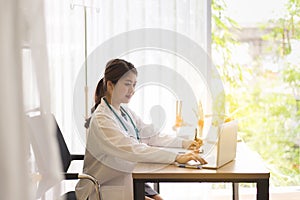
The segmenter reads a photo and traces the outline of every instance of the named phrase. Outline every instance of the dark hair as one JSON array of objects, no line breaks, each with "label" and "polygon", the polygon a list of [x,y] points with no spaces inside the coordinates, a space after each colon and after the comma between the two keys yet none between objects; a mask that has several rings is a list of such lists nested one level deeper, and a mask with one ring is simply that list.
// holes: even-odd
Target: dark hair
[{"label": "dark hair", "polygon": [[[136,74],[137,76],[137,71],[133,64],[122,59],[113,59],[108,62],[105,69],[104,76],[98,83],[95,91],[94,98],[95,105],[94,106],[91,110],[92,114],[94,112],[101,101],[101,98],[105,96],[107,90],[106,85],[107,85],[107,81],[111,81],[115,85],[123,75],[130,71]],[[89,126],[90,119],[89,117],[86,121],[85,126],[87,129]]]}]

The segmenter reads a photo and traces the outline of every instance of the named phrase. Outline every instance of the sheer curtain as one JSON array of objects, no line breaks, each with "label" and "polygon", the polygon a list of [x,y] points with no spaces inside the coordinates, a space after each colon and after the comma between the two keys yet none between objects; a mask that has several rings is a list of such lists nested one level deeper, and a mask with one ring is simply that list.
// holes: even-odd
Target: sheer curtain
[{"label": "sheer curtain", "polygon": [[28,168],[19,166],[27,166],[26,163],[28,141],[25,134],[22,134],[22,130],[25,126],[24,123],[22,104],[22,94],[21,71],[22,69],[20,65],[21,59],[19,51],[20,47],[21,39],[20,35],[15,30],[20,26],[18,10],[19,2],[15,0],[8,3],[1,2],[0,15],[0,25],[1,29],[0,38],[1,42],[0,51],[0,74],[1,110],[1,115],[0,128],[1,132],[0,137],[0,157],[1,161],[0,168],[3,175],[1,179],[0,198],[3,199],[30,199],[29,187],[25,187],[29,180]]},{"label": "sheer curtain", "polygon": [[[187,85],[191,92],[191,96],[195,101],[188,103],[188,98],[183,103],[184,119],[193,126],[192,109],[196,107],[195,103],[199,100],[205,102],[205,98],[209,95],[205,88],[206,82],[202,76],[209,74],[209,70],[201,70],[194,66],[192,60],[187,59],[191,54],[195,60],[201,54],[193,55],[193,50],[198,45],[209,52],[210,40],[210,1],[184,0],[154,0],[150,1],[130,0],[77,1],[61,0],[12,0],[8,2],[1,2],[0,12],[1,66],[0,70],[1,94],[1,149],[0,153],[2,177],[0,191],[1,199],[35,199],[34,185],[41,180],[45,180],[41,195],[61,180],[59,175],[60,163],[58,157],[57,147],[54,141],[54,133],[52,128],[47,126],[43,135],[38,152],[48,157],[43,165],[38,167],[34,155],[38,151],[30,147],[30,132],[25,121],[24,111],[36,109],[43,113],[54,113],[63,132],[70,149],[74,151],[83,152],[85,132],[83,126],[85,118],[85,103],[89,110],[93,104],[93,94],[97,80],[101,78],[105,62],[114,57],[124,58],[135,64],[140,72],[140,78],[136,94],[130,105],[145,121],[151,121],[154,116],[166,116],[158,122],[165,121],[159,128],[171,134],[175,134],[168,128],[174,124],[175,116],[175,100],[186,98],[180,91],[182,85]],[[191,49],[181,53],[185,41],[190,42]],[[85,45],[88,58],[87,63],[87,74],[84,67],[85,55]],[[41,172],[48,172],[40,177],[32,179],[32,175]],[[134,48],[136,39],[145,43]],[[88,89],[87,102],[85,98],[85,83]],[[110,50],[102,52],[107,49],[105,45],[109,44]],[[151,113],[155,108],[159,108],[157,112]],[[137,32],[139,37],[134,38]]]},{"label": "sheer curtain", "polygon": [[[93,95],[97,82],[102,76],[105,63],[114,56],[126,59],[134,64],[140,71],[138,81],[143,84],[138,85],[135,97],[129,105],[147,122],[165,115],[164,119],[156,120],[161,131],[176,135],[171,128],[175,121],[175,101],[183,96],[175,93],[180,90],[182,80],[191,89],[193,102],[183,101],[183,116],[190,128],[195,128],[195,118],[193,110],[198,108],[196,102],[200,101],[207,105],[209,93],[207,90],[205,77],[210,73],[207,68],[199,70],[199,66],[193,66],[193,62],[181,55],[180,44],[185,47],[180,38],[186,38],[192,45],[201,47],[205,53],[210,52],[210,1],[186,0],[153,0],[149,1],[133,0],[92,0],[88,1],[78,0],[46,0],[47,41],[51,74],[51,88],[54,95],[50,100],[54,103],[52,108],[63,131],[67,142],[72,151],[84,152],[85,134],[84,123],[86,110],[85,103],[89,110],[93,105]],[[145,45],[138,49],[130,46],[136,43],[134,36],[135,32],[140,37],[145,37]],[[155,41],[151,35],[151,30],[155,32],[158,43],[147,46],[149,41]],[[143,81],[146,73],[155,81],[148,80],[148,82]],[[85,43],[87,54],[87,73],[85,69]],[[85,84],[88,88],[87,101],[85,97]],[[166,41],[169,33],[174,42]],[[186,52],[187,57],[194,52]],[[194,57],[202,57],[199,52]],[[163,81],[168,77],[169,83]],[[203,65],[208,61],[203,59]],[[86,19],[83,11],[86,10]],[[171,74],[167,76],[163,72]]]},{"label": "sheer curtain", "polygon": [[[49,79],[45,29],[44,16],[43,1],[35,0],[13,0],[11,1],[1,1],[0,12],[0,26],[1,30],[0,37],[1,44],[0,49],[0,88],[1,98],[0,149],[0,158],[1,162],[0,167],[2,175],[1,180],[0,195],[0,199],[22,199],[26,200],[39,198],[46,195],[46,192],[50,190],[61,181],[60,170],[61,165],[58,153],[58,147],[55,141],[55,132],[49,119],[45,117],[43,122],[46,125],[39,130],[33,130],[29,128],[27,117],[28,111],[39,111],[39,113],[50,113],[50,103]],[[51,196],[47,199],[55,199],[59,196],[59,191],[53,192],[52,189]],[[35,141],[38,145],[36,146],[32,145]]]}]

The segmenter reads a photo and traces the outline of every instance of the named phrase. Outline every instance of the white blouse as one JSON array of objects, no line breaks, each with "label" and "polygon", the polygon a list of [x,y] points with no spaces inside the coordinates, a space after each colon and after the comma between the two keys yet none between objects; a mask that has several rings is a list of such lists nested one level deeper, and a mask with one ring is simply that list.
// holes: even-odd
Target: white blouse
[{"label": "white blouse", "polygon": [[[90,127],[88,131],[86,149],[83,172],[93,176],[97,179],[103,188],[110,188],[103,192],[107,197],[107,199],[132,199],[132,180],[131,173],[137,162],[158,163],[164,163],[168,164],[174,162],[177,155],[176,153],[164,150],[158,147],[166,146],[169,147],[182,147],[182,139],[176,137],[166,136],[162,136],[154,129],[152,125],[146,124],[130,109],[123,107],[130,117],[138,130],[139,140],[137,139],[137,135],[133,126],[128,116],[126,116],[127,120],[115,111],[116,115],[112,111],[113,107],[109,108],[103,98],[95,111],[90,122]],[[93,186],[84,180],[80,180],[76,187],[76,194],[78,199],[86,199],[90,194],[90,199],[94,199]],[[121,187],[122,192],[118,194],[117,189]],[[122,195],[122,197],[116,197],[113,195]],[[122,122],[127,130],[123,127]]]},{"label": "white blouse", "polygon": [[[129,172],[134,168],[136,162],[168,163],[174,162],[176,157],[176,153],[163,150],[157,147],[167,146],[170,147],[182,147],[182,139],[168,136],[160,136],[159,132],[155,131],[153,125],[145,124],[133,111],[128,108],[125,108],[139,132],[140,141],[137,140],[137,136],[133,126],[127,115],[127,121],[115,111],[119,118],[117,118],[103,100],[97,108],[91,120],[90,128],[88,132],[87,143],[87,150],[102,163],[120,171]],[[127,129],[126,131],[119,120],[120,118]]]}]

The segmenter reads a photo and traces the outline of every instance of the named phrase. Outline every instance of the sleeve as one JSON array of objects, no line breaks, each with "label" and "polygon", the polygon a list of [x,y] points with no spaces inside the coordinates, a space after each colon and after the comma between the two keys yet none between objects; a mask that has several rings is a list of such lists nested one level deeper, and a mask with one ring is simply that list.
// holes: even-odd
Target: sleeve
[{"label": "sleeve", "polygon": [[101,160],[101,156],[113,156],[125,160],[133,162],[141,162],[164,163],[170,163],[174,162],[177,154],[172,152],[166,151],[158,148],[152,147],[142,143],[139,143],[136,139],[129,136],[121,129],[119,125],[113,117],[109,115],[105,114],[95,114],[94,118],[91,122],[91,124],[88,136],[87,148],[93,156]]},{"label": "sleeve", "polygon": [[182,147],[182,145],[183,139],[174,136],[166,135],[161,135],[159,131],[155,129],[153,125],[151,124],[146,124],[142,121],[140,117],[135,114],[132,110],[128,109],[131,116],[135,122],[137,127],[139,131],[140,139],[141,137],[141,142],[145,143],[151,146],[166,147]]}]

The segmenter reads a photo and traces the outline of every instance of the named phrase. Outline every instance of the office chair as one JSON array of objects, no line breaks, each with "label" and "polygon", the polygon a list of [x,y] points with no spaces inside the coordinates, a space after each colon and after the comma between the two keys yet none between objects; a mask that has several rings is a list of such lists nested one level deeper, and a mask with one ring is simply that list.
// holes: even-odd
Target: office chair
[{"label": "office chair", "polygon": [[[60,153],[61,159],[63,165],[63,169],[65,180],[69,180],[84,179],[90,180],[94,185],[94,187],[96,191],[99,195],[99,200],[101,200],[100,187],[99,183],[98,183],[97,179],[96,179],[90,175],[86,174],[73,173],[69,173],[67,172],[72,161],[75,160],[82,160],[84,159],[84,155],[70,154],[70,151],[69,151],[60,129],[54,116],[53,115],[53,119],[55,123],[56,129],[56,134],[59,146]],[[64,196],[66,200],[76,200],[75,191],[71,191],[67,193]]]},{"label": "office chair", "polygon": [[[84,159],[84,155],[79,155],[71,154],[68,148],[61,131],[54,116],[52,114],[53,122],[55,123],[56,133],[56,137],[58,142],[60,155],[62,164],[63,166],[63,170],[62,172],[65,180],[71,180],[86,179],[90,181],[94,184],[94,188],[97,194],[98,200],[102,200],[102,197],[100,191],[100,186],[98,182],[95,178],[90,175],[86,174],[73,173],[69,173],[67,172],[72,161],[75,160],[82,160]],[[62,197],[67,200],[76,200],[76,198],[75,191],[70,191],[65,194]],[[32,120],[36,120],[38,124],[39,123],[42,123],[42,115],[38,115],[30,118]]]}]

